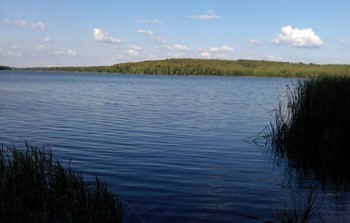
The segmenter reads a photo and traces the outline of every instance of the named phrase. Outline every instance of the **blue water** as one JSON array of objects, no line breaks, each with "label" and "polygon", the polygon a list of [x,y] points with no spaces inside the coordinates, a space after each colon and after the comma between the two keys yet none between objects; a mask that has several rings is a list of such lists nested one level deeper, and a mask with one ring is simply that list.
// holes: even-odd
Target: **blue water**
[{"label": "blue water", "polygon": [[[253,78],[231,77],[134,75],[57,73],[53,72],[20,72],[2,71],[0,75],[0,142],[7,144],[13,143],[21,147],[26,139],[30,144],[51,146],[55,156],[67,163],[70,159],[72,168],[83,172],[87,179],[91,179],[96,175],[107,181],[110,189],[126,200],[146,222],[264,222],[246,216],[253,215],[260,218],[270,219],[270,209],[289,199],[290,192],[280,185],[286,185],[285,166],[275,164],[266,149],[252,144],[250,140],[269,124],[271,110],[290,79],[276,78]],[[320,193],[317,201],[323,205],[321,213],[328,222],[350,222],[349,205],[349,191],[338,193],[324,188]],[[298,183],[295,189],[301,193],[306,193],[308,178]]]}]

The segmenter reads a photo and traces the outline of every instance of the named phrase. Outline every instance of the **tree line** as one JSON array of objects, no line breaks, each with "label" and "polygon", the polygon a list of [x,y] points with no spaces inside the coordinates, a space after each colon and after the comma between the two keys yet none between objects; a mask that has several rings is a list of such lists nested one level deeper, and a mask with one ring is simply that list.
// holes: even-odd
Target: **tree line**
[{"label": "tree line", "polygon": [[116,73],[143,74],[181,75],[206,75],[229,76],[246,76],[269,77],[298,77],[302,78],[307,77],[330,76],[350,76],[350,65],[324,64],[326,65],[314,64],[266,61],[260,60],[225,60],[203,59],[166,59],[164,60],[160,60],[122,63],[109,66],[72,67],[60,67],[38,68],[31,68],[31,70],[61,71],[80,72],[93,72]]},{"label": "tree line", "polygon": [[7,66],[0,65],[0,70],[11,70],[11,67]]}]

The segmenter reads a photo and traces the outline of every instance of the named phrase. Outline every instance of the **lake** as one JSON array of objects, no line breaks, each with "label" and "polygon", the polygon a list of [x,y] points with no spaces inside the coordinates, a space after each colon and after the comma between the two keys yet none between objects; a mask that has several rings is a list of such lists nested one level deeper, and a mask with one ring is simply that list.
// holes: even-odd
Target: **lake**
[{"label": "lake", "polygon": [[[75,170],[82,171],[86,179],[91,179],[96,175],[107,182],[111,190],[120,196],[147,222],[264,222],[248,216],[269,219],[271,210],[290,198],[290,190],[284,187],[290,187],[302,194],[306,194],[310,179],[298,179],[294,182],[290,182],[285,165],[281,162],[276,162],[265,147],[254,145],[251,140],[262,131],[269,123],[273,106],[291,79],[275,78],[139,75],[45,72],[2,71],[0,75],[0,141],[7,145],[13,143],[19,147],[23,146],[26,139],[30,144],[49,146],[57,158],[66,164],[70,161],[71,165]],[[320,191],[317,201],[322,205],[321,212],[326,222],[350,222],[350,189],[338,191],[326,187]]]}]

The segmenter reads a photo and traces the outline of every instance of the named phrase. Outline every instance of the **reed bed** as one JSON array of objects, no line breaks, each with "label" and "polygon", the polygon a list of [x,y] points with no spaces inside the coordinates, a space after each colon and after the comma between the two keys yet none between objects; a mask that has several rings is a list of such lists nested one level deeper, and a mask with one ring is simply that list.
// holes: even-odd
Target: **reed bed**
[{"label": "reed bed", "polygon": [[14,146],[6,148],[2,145],[0,149],[0,222],[122,222],[123,210],[121,199],[109,191],[105,182],[96,177],[96,182],[85,182],[81,173],[75,173],[68,165],[68,168],[63,167],[62,163],[53,157],[51,150],[47,148],[31,146],[26,143],[25,149],[19,149]]},{"label": "reed bed", "polygon": [[350,77],[333,77],[325,76],[313,79],[302,80],[288,87],[285,97],[278,101],[278,105],[275,109],[275,118],[270,125],[265,136],[271,144],[275,152],[278,157],[286,158],[292,167],[310,168],[318,175],[334,177],[335,176],[346,177],[349,181],[350,175],[350,146],[349,142],[350,124]]}]

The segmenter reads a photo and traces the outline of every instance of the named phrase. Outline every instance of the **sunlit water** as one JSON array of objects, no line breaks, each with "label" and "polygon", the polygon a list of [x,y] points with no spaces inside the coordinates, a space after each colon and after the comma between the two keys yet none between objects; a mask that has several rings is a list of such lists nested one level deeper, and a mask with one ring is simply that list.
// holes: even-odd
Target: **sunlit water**
[{"label": "sunlit water", "polygon": [[[50,146],[55,156],[67,163],[69,159],[73,168],[83,172],[88,180],[96,175],[107,181],[110,189],[127,201],[146,222],[263,222],[261,219],[271,219],[270,211],[282,201],[288,201],[290,192],[281,185],[286,185],[285,167],[274,163],[266,149],[252,144],[252,139],[269,124],[271,110],[290,79],[192,76],[119,75],[97,74],[14,72],[0,72],[0,142],[7,144],[13,143],[20,147],[26,139],[30,144]],[[321,190],[317,201],[323,205],[322,213],[326,221],[335,222],[350,222],[349,205],[349,192],[338,193],[327,189]],[[307,179],[296,184],[295,190],[305,194],[308,183]],[[261,220],[253,219],[248,216],[256,216]]]}]

